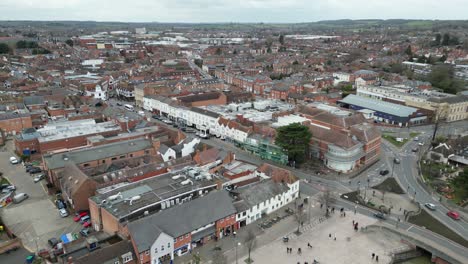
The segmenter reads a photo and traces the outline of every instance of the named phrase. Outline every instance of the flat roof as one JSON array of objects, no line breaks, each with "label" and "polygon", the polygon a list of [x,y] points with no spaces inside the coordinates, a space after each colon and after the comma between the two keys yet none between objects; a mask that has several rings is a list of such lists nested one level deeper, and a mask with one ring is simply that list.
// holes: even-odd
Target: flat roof
[{"label": "flat roof", "polygon": [[339,101],[343,103],[357,106],[363,108],[373,110],[377,112],[381,112],[400,117],[407,117],[411,115],[417,111],[417,109],[412,107],[405,106],[384,101],[372,99],[351,94],[345,98]]},{"label": "flat roof", "polygon": [[112,121],[100,123],[96,123],[94,119],[86,119],[82,120],[59,122],[49,123],[43,128],[37,130],[40,136],[38,137],[39,142],[45,142],[58,140],[62,139],[94,134],[121,130],[120,126],[113,122]]},{"label": "flat roof", "polygon": [[[99,204],[106,210],[114,216],[119,219],[140,211],[141,208],[157,204],[161,202],[180,195],[209,187],[215,187],[216,183],[211,174],[208,174],[209,178],[205,178],[198,180],[191,177],[188,173],[188,169],[185,168],[180,170],[171,172],[133,183],[118,187],[111,191],[91,197],[91,200]],[[130,203],[131,197],[139,197]],[[188,182],[189,179],[192,183]]]}]

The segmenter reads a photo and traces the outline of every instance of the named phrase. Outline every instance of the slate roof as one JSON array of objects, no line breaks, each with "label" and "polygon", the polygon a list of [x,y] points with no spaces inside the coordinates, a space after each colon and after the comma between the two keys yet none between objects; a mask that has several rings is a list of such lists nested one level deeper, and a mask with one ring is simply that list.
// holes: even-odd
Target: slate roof
[{"label": "slate roof", "polygon": [[289,190],[289,188],[284,184],[280,183],[276,183],[272,180],[268,180],[260,182],[246,186],[248,187],[239,188],[236,190],[239,194],[242,199],[248,204],[250,208],[254,206],[272,198]]},{"label": "slate roof", "polygon": [[137,259],[133,251],[133,246],[129,240],[124,240],[117,243],[111,245],[89,253],[81,257],[74,259],[73,262],[75,264],[99,264],[110,263],[114,264],[117,260],[121,260],[120,256],[127,253],[132,253],[133,260]]},{"label": "slate roof", "polygon": [[220,114],[207,110],[196,107],[191,107],[190,110],[191,111],[204,115],[209,116],[214,118],[218,118],[220,115]]},{"label": "slate roof", "polygon": [[431,98],[427,100],[429,101],[439,103],[443,103],[454,104],[458,103],[467,102],[468,100],[468,96],[466,95],[456,95],[458,96],[453,96],[442,98]]},{"label": "slate roof", "polygon": [[83,149],[62,153],[51,154],[49,155],[44,155],[44,159],[48,169],[52,169],[63,168],[67,162],[71,161],[77,164],[79,164],[95,160],[103,159],[141,150],[147,149],[153,147],[150,141],[143,138],[137,139],[119,142]]},{"label": "slate roof", "polygon": [[224,190],[209,192],[207,195],[162,211],[156,214],[145,217],[128,224],[129,232],[137,247],[139,252],[149,249],[152,244],[157,238],[163,232],[175,238],[193,231],[208,224],[236,213],[236,210],[233,205],[232,200],[228,192]]}]

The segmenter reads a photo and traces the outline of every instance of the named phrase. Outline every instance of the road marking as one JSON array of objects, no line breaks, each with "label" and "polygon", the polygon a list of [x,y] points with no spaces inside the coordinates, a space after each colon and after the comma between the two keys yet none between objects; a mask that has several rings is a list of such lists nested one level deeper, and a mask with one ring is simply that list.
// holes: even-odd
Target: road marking
[{"label": "road marking", "polygon": [[412,224],[406,231],[408,231],[414,227]]}]

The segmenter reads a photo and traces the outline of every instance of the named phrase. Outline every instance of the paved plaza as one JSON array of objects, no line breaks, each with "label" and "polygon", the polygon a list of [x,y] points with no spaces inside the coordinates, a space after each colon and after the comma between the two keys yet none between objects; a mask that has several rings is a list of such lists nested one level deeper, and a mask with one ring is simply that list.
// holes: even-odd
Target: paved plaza
[{"label": "paved plaza", "polygon": [[[345,217],[340,217],[340,213],[336,212],[331,218],[324,222],[317,221],[315,225],[307,226],[299,237],[291,233],[289,243],[284,243],[280,238],[268,244],[253,251],[252,256],[254,263],[277,263],[285,264],[289,263],[294,264],[307,262],[312,264],[314,259],[321,263],[339,264],[342,263],[377,263],[371,256],[373,252],[380,257],[378,263],[390,263],[391,259],[389,255],[391,251],[406,246],[400,242],[400,238],[396,235],[382,231],[372,231],[364,232],[360,230],[356,232],[352,226],[352,220],[357,221],[360,227],[362,227],[376,223],[376,219],[361,215],[355,215],[349,212]],[[239,260],[239,263],[243,263],[247,256],[243,255]],[[286,247],[292,248],[292,253],[286,254]],[[297,254],[298,248],[301,248],[302,254]],[[307,243],[312,245],[312,249],[308,248]]]}]

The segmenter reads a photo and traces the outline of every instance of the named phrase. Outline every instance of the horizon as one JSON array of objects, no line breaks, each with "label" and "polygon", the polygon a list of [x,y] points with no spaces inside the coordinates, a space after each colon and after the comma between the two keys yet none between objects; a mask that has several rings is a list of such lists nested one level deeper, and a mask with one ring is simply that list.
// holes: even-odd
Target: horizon
[{"label": "horizon", "polygon": [[136,23],[266,23],[294,24],[301,23],[311,23],[319,21],[348,19],[354,20],[375,19],[439,20],[467,20],[466,10],[468,6],[464,0],[414,0],[410,1],[400,0],[389,1],[379,0],[370,1],[364,0],[316,0],[312,4],[306,0],[249,0],[237,1],[215,0],[159,0],[155,2],[146,0],[136,0],[129,2],[122,0],[103,0],[98,2],[91,0],[2,0],[0,7],[3,17],[3,21],[82,21]]}]

